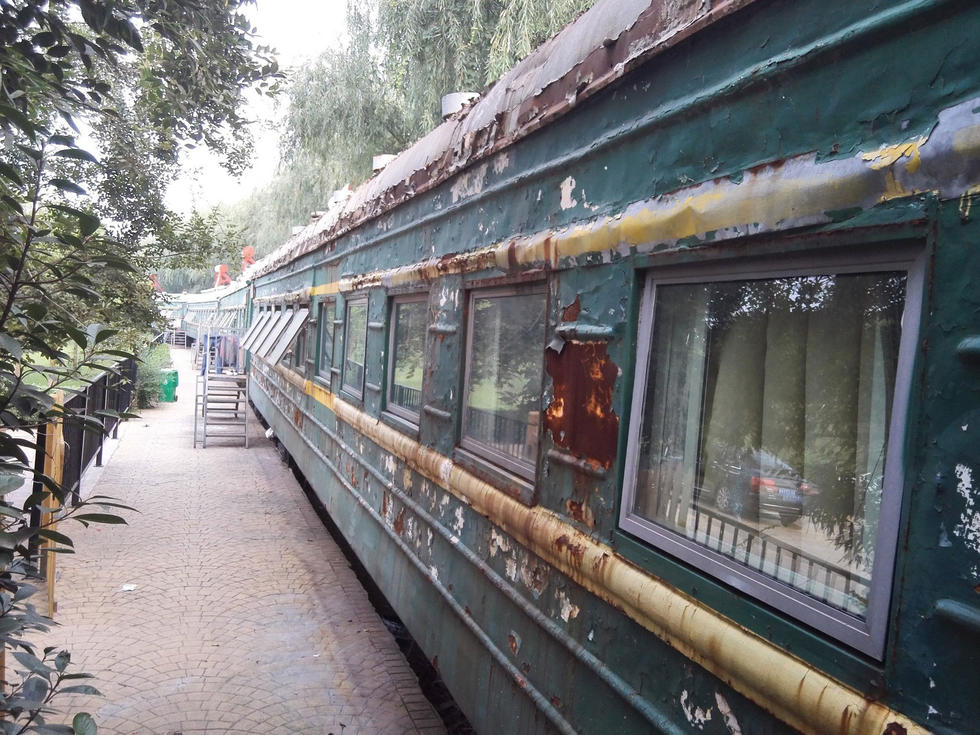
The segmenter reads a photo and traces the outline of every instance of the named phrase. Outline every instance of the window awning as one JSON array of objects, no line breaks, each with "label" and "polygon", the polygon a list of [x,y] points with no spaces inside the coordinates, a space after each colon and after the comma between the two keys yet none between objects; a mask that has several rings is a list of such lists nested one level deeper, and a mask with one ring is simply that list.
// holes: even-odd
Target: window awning
[{"label": "window awning", "polygon": [[242,343],[242,347],[247,350],[251,348],[252,344],[258,336],[267,323],[272,313],[271,311],[261,311],[256,320],[251,326],[243,338]]},{"label": "window awning", "polygon": [[277,341],[270,347],[263,350],[264,354],[259,355],[266,358],[268,362],[275,363],[279,362],[286,351],[306,322],[309,314],[309,308],[298,308],[292,312],[288,322]]}]

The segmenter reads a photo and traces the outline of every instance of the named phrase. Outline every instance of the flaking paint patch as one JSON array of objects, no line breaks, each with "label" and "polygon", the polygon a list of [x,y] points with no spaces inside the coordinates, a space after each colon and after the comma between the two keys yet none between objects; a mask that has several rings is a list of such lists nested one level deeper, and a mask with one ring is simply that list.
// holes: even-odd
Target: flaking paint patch
[{"label": "flaking paint patch", "polygon": [[491,558],[495,557],[498,551],[505,553],[510,552],[511,548],[510,541],[502,534],[498,533],[496,529],[491,529],[490,550],[490,556]]},{"label": "flaking paint patch", "polygon": [[980,511],[977,507],[976,499],[973,492],[973,473],[971,468],[962,464],[958,464],[955,469],[955,474],[957,478],[957,491],[965,501],[965,507],[961,515],[959,522],[954,530],[954,534],[962,539],[967,547],[975,553],[980,553]]},{"label": "flaking paint patch", "polygon": [[452,528],[457,536],[461,535],[464,524],[464,515],[462,507],[458,507],[454,513],[455,521],[452,525]]},{"label": "flaking paint patch", "polygon": [[910,174],[916,173],[921,164],[921,156],[920,149],[928,140],[928,136],[923,136],[912,141],[886,146],[874,151],[862,153],[862,160],[869,162],[872,170],[880,170],[892,166],[903,158],[910,159],[905,164],[906,171]]},{"label": "flaking paint patch", "polygon": [[512,557],[508,557],[505,562],[505,576],[512,581],[516,581],[518,573],[517,561]]},{"label": "flaking paint patch", "polygon": [[505,171],[511,164],[509,153],[508,151],[503,151],[494,157],[492,163],[492,167],[494,174],[499,174]]},{"label": "flaking paint patch", "polygon": [[452,202],[455,203],[462,199],[480,194],[483,190],[487,172],[487,164],[485,163],[470,171],[459,174],[453,183],[451,189]]},{"label": "flaking paint patch", "polygon": [[732,735],[741,735],[742,732],[739,724],[726,699],[719,692],[715,692],[715,698],[718,709],[724,720],[726,726]]},{"label": "flaking paint patch", "polygon": [[412,474],[411,469],[405,468],[402,475],[402,485],[404,489],[408,490],[412,489],[413,483],[412,478]]},{"label": "flaking paint patch", "polygon": [[691,726],[703,731],[705,723],[711,720],[712,716],[713,708],[709,706],[706,711],[696,706],[689,699],[689,694],[687,690],[683,690],[679,701],[685,716]]},{"label": "flaking paint patch", "polygon": [[580,611],[579,607],[571,602],[568,598],[564,590],[559,590],[556,596],[560,607],[559,612],[560,616],[565,623],[577,617]]},{"label": "flaking paint patch", "polygon": [[576,183],[575,179],[570,176],[561,182],[560,187],[561,194],[560,205],[562,210],[567,210],[576,206],[578,202],[572,197]]}]

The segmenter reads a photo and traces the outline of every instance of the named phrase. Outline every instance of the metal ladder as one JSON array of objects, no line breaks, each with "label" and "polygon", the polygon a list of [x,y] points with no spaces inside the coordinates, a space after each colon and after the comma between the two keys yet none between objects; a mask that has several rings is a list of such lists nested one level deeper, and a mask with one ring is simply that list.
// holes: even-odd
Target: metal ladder
[{"label": "metal ladder", "polygon": [[208,438],[239,439],[248,448],[248,376],[244,374],[222,374],[206,371],[202,374],[198,375],[195,396],[194,448],[200,443],[203,448],[207,447]]}]

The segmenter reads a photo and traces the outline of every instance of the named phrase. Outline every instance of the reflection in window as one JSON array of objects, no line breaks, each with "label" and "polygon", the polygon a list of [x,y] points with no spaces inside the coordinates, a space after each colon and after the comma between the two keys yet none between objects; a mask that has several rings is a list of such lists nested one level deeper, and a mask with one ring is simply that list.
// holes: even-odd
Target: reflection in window
[{"label": "reflection in window", "polygon": [[657,285],[635,486],[630,512],[833,607],[863,619],[867,613],[903,311],[906,273],[882,273],[791,277],[696,284]]},{"label": "reflection in window", "polygon": [[360,396],[363,390],[367,323],[367,300],[360,300],[347,304],[347,316],[345,326],[343,382],[344,388]]},{"label": "reflection in window", "polygon": [[471,294],[468,346],[467,379],[465,388],[462,445],[512,470],[528,476],[532,476],[537,446],[547,299],[543,292],[497,291]]},{"label": "reflection in window", "polygon": [[421,403],[421,396],[427,313],[427,302],[422,300],[402,301],[394,301],[392,309],[390,361],[389,376],[388,409],[417,422]]},{"label": "reflection in window", "polygon": [[331,377],[331,370],[333,358],[334,314],[334,301],[326,301],[320,305],[319,318],[319,351],[318,374],[329,381]]}]

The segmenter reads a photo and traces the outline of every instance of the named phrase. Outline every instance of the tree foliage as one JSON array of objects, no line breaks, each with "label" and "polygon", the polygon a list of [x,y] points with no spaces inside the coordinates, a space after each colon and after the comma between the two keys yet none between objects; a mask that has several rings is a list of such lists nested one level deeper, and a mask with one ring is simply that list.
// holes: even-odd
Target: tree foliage
[{"label": "tree foliage", "polygon": [[247,240],[259,254],[267,253],[287,239],[292,225],[305,225],[312,211],[323,209],[333,190],[369,177],[372,155],[398,152],[439,123],[441,96],[452,91],[479,91],[591,4],[592,0],[377,0],[372,3],[348,3],[346,42],[322,54],[314,63],[297,71],[288,89],[289,106],[284,125],[282,166],[275,180],[239,205],[228,208],[245,227]]},{"label": "tree foliage", "polygon": [[[11,650],[20,679],[7,672],[7,686],[0,690],[0,731],[94,732],[90,717],[80,713],[69,730],[45,723],[54,693],[89,687],[65,683],[84,675],[67,673],[68,653],[47,650],[39,654],[27,634],[49,625],[27,601],[33,589],[26,581],[34,572],[30,540],[40,537],[57,542],[60,551],[71,551],[70,538],[47,527],[54,519],[46,513],[40,528],[29,521],[44,499],[40,492],[15,506],[6,495],[25,475],[41,482],[62,505],[70,499],[68,491],[49,477],[33,472],[28,453],[45,451],[33,438],[32,429],[53,420],[76,421],[95,431],[99,422],[55,404],[53,389],[76,390],[90,375],[112,367],[158,314],[146,272],[160,263],[198,264],[200,252],[228,242],[215,234],[216,214],[179,218],[163,206],[164,185],[174,176],[182,148],[204,143],[225,154],[230,167],[240,166],[249,144],[241,142],[245,123],[243,90],[250,87],[272,94],[279,75],[269,51],[255,47],[240,8],[245,0],[0,0],[0,491],[0,643]],[[77,513],[88,505],[115,508],[110,499],[92,498],[60,515],[88,522],[120,522],[112,513]]]}]

